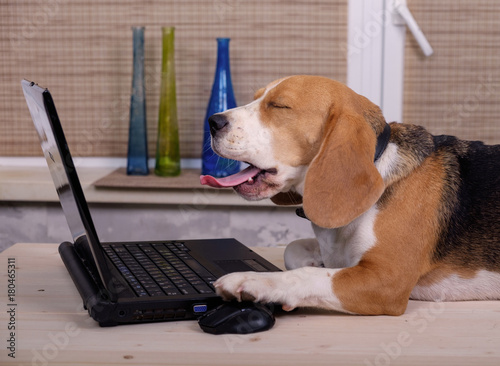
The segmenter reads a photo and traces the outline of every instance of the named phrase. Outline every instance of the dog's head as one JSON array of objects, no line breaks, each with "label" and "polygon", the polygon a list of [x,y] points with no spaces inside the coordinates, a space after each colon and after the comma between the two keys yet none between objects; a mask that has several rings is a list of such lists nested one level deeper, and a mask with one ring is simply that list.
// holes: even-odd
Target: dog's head
[{"label": "dog's head", "polygon": [[277,204],[303,204],[306,214],[311,221],[320,226],[328,228],[344,226],[363,213],[379,199],[384,189],[384,182],[373,162],[378,134],[384,129],[385,121],[379,108],[341,83],[326,78],[313,76],[292,76],[275,81],[256,92],[254,101],[247,105],[214,115],[209,120],[211,130],[213,151],[224,157],[246,162],[251,166],[235,176],[218,180],[206,176],[202,182],[215,186],[232,186],[240,195],[249,200],[270,198]]}]

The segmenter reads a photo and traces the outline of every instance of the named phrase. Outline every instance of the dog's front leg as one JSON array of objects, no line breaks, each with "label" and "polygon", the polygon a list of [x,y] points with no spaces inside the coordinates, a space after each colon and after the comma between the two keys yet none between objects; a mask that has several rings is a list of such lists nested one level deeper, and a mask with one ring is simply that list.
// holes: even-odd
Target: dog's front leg
[{"label": "dog's front leg", "polygon": [[338,269],[332,269],[309,267],[304,267],[288,271],[268,273],[256,272],[239,272],[226,275],[215,282],[216,292],[226,300],[249,300],[267,303],[281,303],[284,310],[291,310],[297,307],[315,307],[341,311],[345,311],[332,291],[332,278]]},{"label": "dog's front leg", "polygon": [[366,264],[342,269],[337,269],[306,267],[283,272],[242,272],[232,273],[222,277],[214,283],[217,293],[227,300],[249,300],[267,303],[273,302],[282,304],[284,310],[291,310],[296,307],[313,307],[350,313],[372,315],[400,315],[405,311],[414,282],[411,276],[392,272],[385,267],[371,268]]}]

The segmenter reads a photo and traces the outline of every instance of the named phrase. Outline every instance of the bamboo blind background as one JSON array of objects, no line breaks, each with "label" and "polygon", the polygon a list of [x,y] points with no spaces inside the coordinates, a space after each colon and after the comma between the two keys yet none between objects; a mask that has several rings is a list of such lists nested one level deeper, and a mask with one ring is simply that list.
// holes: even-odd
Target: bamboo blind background
[{"label": "bamboo blind background", "polygon": [[0,156],[38,156],[41,151],[20,87],[21,78],[32,80],[51,90],[73,154],[77,156],[126,156],[132,67],[132,25],[145,25],[145,63],[149,154],[153,157],[155,152],[160,80],[161,44],[161,26],[176,26],[176,64],[181,153],[182,157],[199,157],[201,153],[202,128],[215,70],[216,37],[230,37],[231,64],[234,87],[238,104],[243,105],[251,101],[254,91],[277,78],[293,74],[319,74],[345,82],[346,72],[347,0],[286,1],[282,0],[187,0],[169,1],[95,0],[83,1],[61,0],[11,0],[0,2]]},{"label": "bamboo blind background", "polygon": [[405,67],[404,121],[426,126],[433,134],[452,134],[464,139],[484,141],[491,144],[500,144],[500,2],[496,0],[409,0],[408,5],[436,53],[429,58],[425,58],[411,34],[407,34]]}]

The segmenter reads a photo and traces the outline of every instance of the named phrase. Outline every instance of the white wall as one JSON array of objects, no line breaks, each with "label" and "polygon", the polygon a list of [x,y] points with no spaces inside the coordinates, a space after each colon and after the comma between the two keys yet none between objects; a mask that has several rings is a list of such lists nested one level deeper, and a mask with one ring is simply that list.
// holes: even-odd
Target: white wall
[{"label": "white wall", "polygon": [[[249,246],[271,246],[284,245],[296,239],[314,236],[309,222],[296,216],[294,208],[276,207],[207,207],[202,210],[181,208],[177,206],[157,205],[115,205],[91,204],[91,210],[97,231],[102,241],[118,241],[209,238],[233,237]],[[61,209],[58,204],[8,203],[0,201],[0,252],[16,242],[41,242],[56,243],[72,239]]]}]

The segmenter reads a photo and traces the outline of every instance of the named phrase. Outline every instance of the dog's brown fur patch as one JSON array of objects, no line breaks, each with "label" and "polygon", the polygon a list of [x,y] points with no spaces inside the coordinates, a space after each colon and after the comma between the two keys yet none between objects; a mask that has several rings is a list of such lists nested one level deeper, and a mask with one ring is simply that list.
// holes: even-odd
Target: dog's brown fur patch
[{"label": "dog's brown fur patch", "polygon": [[384,206],[377,216],[374,227],[377,240],[376,245],[364,254],[357,266],[341,270],[333,279],[332,286],[337,296],[346,310],[357,313],[398,315],[404,313],[411,292],[421,276],[430,270],[433,250],[439,234],[439,223],[437,219],[443,192],[443,170],[439,156],[427,160],[413,172],[411,176],[395,183],[390,197],[386,197]]}]

